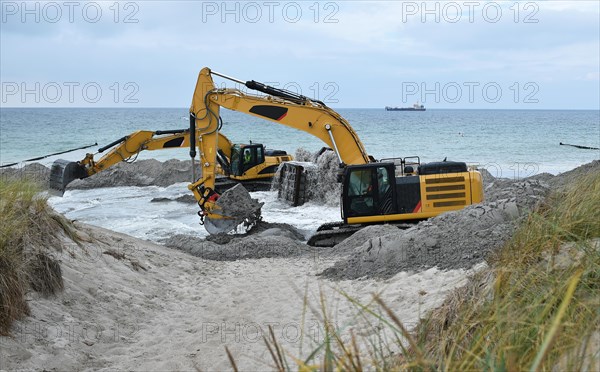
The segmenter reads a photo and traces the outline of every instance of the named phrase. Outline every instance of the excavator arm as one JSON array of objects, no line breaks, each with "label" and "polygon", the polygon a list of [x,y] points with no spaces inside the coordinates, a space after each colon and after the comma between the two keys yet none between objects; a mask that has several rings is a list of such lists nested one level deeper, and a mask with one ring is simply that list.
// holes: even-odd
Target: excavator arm
[{"label": "excavator arm", "polygon": [[[217,139],[221,125],[220,112],[221,107],[251,115],[306,132],[320,139],[328,146],[333,148],[338,157],[341,166],[370,163],[370,159],[362,143],[348,122],[337,113],[319,101],[252,81],[243,82],[212,71],[208,68],[203,68],[199,74],[190,109],[190,132],[200,133],[197,147],[200,151],[200,161],[202,168],[202,177],[189,186],[202,209],[201,218],[206,218],[213,225],[219,226],[221,230],[226,230],[226,226],[233,225],[235,218],[227,205],[214,191],[215,179]],[[237,89],[217,89],[211,75],[217,75],[244,85],[249,88],[269,95],[267,96],[250,95]],[[196,155],[195,137],[190,143],[190,155],[193,160]]]},{"label": "excavator arm", "polygon": [[[227,77],[251,89],[271,95],[266,97],[248,94],[236,89],[216,89],[210,75],[226,76],[221,74],[212,72],[207,67],[201,71],[195,90],[190,113],[196,117],[200,111],[204,117],[206,107],[212,108],[214,115],[218,115],[218,108],[221,107],[247,114],[303,131],[316,137],[335,150],[341,163],[346,165],[365,164],[371,162],[363,145],[356,133],[347,121],[336,112],[317,100],[313,100],[301,95],[271,87],[255,81],[244,82]],[[209,121],[215,116],[207,115]]]},{"label": "excavator arm", "polygon": [[[79,162],[60,160],[55,161],[52,167],[50,179],[50,188],[64,194],[66,186],[75,179],[85,178],[105,170],[120,162],[134,160],[141,151],[148,151],[189,147],[190,139],[188,128],[177,130],[155,131],[138,131],[134,132],[98,149],[98,154],[110,150],[96,161],[93,154],[89,153]],[[218,140],[218,148],[227,157],[231,156],[232,142],[224,135],[219,133]]]}]

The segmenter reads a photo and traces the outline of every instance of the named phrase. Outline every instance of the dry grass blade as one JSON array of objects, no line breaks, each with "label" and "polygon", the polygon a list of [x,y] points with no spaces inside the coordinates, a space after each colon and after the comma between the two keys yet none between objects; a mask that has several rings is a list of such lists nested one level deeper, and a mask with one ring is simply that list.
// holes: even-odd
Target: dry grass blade
[{"label": "dry grass blade", "polygon": [[575,290],[583,273],[582,269],[578,271],[571,280],[564,298],[553,321],[550,329],[529,371],[538,371],[542,362],[548,353],[549,348],[555,337],[567,308],[572,300]]},{"label": "dry grass blade", "polygon": [[[272,348],[276,348],[276,345],[272,345],[265,335],[263,335],[263,340],[265,344],[278,371],[284,371],[284,369],[282,363],[280,363],[280,359],[278,358]],[[269,328],[271,327],[270,325]]]},{"label": "dry grass blade", "polygon": [[272,341],[272,343],[276,351],[279,364],[278,364],[281,371],[285,370],[284,366],[284,362],[282,350],[279,344],[276,339],[273,329],[271,325],[268,326],[270,336]]},{"label": "dry grass blade", "polygon": [[351,331],[351,343],[353,351],[355,358],[355,365],[353,362],[356,371],[362,371],[363,369],[360,357],[360,350],[357,344],[356,337],[353,331]]},{"label": "dry grass blade", "polygon": [[378,295],[375,295],[374,298],[377,303],[384,309],[387,314],[392,320],[397,327],[401,330],[402,334],[407,340],[413,352],[416,354],[418,361],[423,361],[423,356],[422,352],[418,346],[410,332],[406,329],[402,323],[397,317],[393,311],[384,303]]},{"label": "dry grass blade", "polygon": [[231,353],[227,346],[225,346],[225,350],[227,354],[228,358],[234,372],[238,372],[238,369],[235,361],[232,354]]}]

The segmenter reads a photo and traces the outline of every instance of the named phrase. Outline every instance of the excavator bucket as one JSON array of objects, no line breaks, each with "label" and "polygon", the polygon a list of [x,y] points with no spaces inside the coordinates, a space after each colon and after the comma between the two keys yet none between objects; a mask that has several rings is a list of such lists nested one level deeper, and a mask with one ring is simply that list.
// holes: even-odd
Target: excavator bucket
[{"label": "excavator bucket", "polygon": [[61,196],[63,195],[67,185],[74,180],[84,178],[88,176],[84,166],[83,166],[77,162],[73,162],[61,159],[57,159],[52,165],[50,175],[50,190],[55,194]]},{"label": "excavator bucket", "polygon": [[261,209],[263,204],[252,198],[247,190],[240,184],[239,184],[224,192],[215,203],[216,208],[205,219],[205,227],[207,231],[211,235],[230,232],[238,226],[243,223],[246,228],[250,227],[260,220],[261,216]]}]

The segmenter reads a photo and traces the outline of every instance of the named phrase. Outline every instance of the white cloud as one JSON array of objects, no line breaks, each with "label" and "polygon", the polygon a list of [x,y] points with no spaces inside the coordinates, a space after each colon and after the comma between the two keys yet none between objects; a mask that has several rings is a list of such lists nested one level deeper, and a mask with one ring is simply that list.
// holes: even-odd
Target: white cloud
[{"label": "white cloud", "polygon": [[[207,65],[225,73],[240,77],[275,81],[281,78],[305,83],[338,81],[347,100],[363,102],[358,86],[368,89],[368,84],[383,85],[390,79],[430,79],[451,81],[455,79],[492,79],[550,81],[594,82],[597,88],[599,61],[599,1],[564,2],[548,1],[527,2],[539,7],[538,23],[514,22],[513,1],[497,2],[503,7],[503,19],[497,23],[487,22],[479,16],[472,24],[465,16],[458,23],[423,21],[418,14],[405,23],[402,18],[403,4],[396,2],[332,2],[337,8],[324,8],[327,3],[319,2],[319,14],[315,23],[314,2],[302,2],[303,16],[298,22],[288,22],[277,12],[272,23],[264,18],[254,24],[243,17],[237,22],[230,16],[224,24],[219,14],[203,19],[203,2],[138,2],[137,23],[113,22],[114,12],[103,2],[103,12],[107,18],[98,23],[83,22],[47,24],[13,22],[2,24],[1,78],[52,80],[74,76],[83,79],[111,78],[117,73],[134,78],[147,90],[170,79],[186,87],[185,75],[192,81],[200,67]],[[155,101],[164,102],[157,86]],[[577,86],[574,94],[590,95]],[[564,86],[559,90],[547,94],[564,95]],[[169,97],[175,106],[182,98]],[[422,5],[422,0],[410,3]]]},{"label": "white cloud", "polygon": [[594,0],[592,1],[587,0],[567,1],[543,0],[534,2],[542,11],[546,10],[559,12],[566,11],[574,11],[584,13],[593,13],[600,14],[600,2]]}]

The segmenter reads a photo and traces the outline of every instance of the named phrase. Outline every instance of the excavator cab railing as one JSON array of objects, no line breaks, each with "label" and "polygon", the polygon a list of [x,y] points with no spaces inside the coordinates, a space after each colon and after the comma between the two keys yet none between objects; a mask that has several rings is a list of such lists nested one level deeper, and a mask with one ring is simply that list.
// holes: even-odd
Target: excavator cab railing
[{"label": "excavator cab railing", "polygon": [[418,168],[421,164],[419,156],[409,156],[407,157],[384,158],[379,161],[382,162],[389,162],[393,163],[396,169],[396,176],[400,177],[405,176],[415,175]]}]

